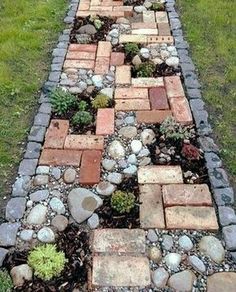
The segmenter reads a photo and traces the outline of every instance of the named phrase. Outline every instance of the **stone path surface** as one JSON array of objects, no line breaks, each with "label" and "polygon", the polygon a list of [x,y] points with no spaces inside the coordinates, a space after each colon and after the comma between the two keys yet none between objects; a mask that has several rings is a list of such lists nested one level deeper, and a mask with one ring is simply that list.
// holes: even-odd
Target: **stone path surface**
[{"label": "stone path surface", "polygon": [[[92,267],[91,285],[93,291],[234,291],[236,286],[236,216],[233,209],[234,195],[218,154],[219,150],[210,136],[211,130],[204,107],[194,66],[188,54],[188,44],[183,38],[179,17],[175,9],[175,0],[164,1],[146,0],[137,5],[133,1],[101,0],[72,0],[70,12],[65,19],[69,26],[60,37],[57,48],[53,52],[52,71],[39,101],[40,106],[30,133],[24,158],[20,164],[17,178],[13,186],[12,195],[6,207],[6,222],[0,225],[0,267],[10,248],[39,242],[46,243],[54,242],[58,232],[64,231],[69,224],[76,223],[88,229],[91,235]],[[114,106],[107,108],[100,108],[96,111],[94,132],[74,133],[69,120],[53,116],[48,92],[56,87],[60,87],[73,94],[100,92],[108,96]],[[156,129],[171,116],[181,128],[197,135],[201,156],[205,158],[203,174],[198,174],[198,169],[185,169],[177,159],[173,164],[172,158],[176,150],[175,145],[168,149],[157,142],[163,138],[157,134]],[[110,228],[104,224],[99,212],[104,203],[128,179],[132,179],[138,192],[138,228]],[[124,50],[117,50],[117,46],[123,46],[127,43],[137,43],[140,50],[136,58],[147,59],[170,68],[172,73],[151,77],[134,77],[132,63],[127,63]],[[85,27],[83,33],[76,35],[77,43],[70,39],[75,13],[80,20],[92,16],[108,17],[113,22],[104,40],[91,40],[91,28]],[[164,3],[164,11],[153,11],[152,3]],[[158,161],[153,160],[153,144]]]}]

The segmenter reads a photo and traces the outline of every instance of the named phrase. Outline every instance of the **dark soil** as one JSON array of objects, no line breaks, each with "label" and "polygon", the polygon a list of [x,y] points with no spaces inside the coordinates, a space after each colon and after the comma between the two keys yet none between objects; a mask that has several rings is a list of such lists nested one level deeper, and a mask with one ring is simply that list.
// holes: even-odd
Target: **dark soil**
[{"label": "dark soil", "polygon": [[[146,0],[124,0],[124,6],[135,6],[133,7],[138,6],[143,6],[143,5],[145,1]],[[160,11],[165,11],[165,5],[163,5],[163,9],[157,10]],[[151,6],[150,8],[147,9],[149,10],[153,10]]]},{"label": "dark soil", "polygon": [[[19,288],[15,288],[14,291],[21,292],[53,292],[62,291],[71,292],[75,288],[79,289],[79,291],[90,291],[88,285],[89,271],[91,270],[90,257],[89,237],[87,232],[81,231],[80,232],[79,228],[72,225],[69,225],[66,230],[60,233],[56,243],[59,251],[64,251],[66,257],[68,261],[61,275],[54,279],[48,281],[44,281],[36,277],[34,277],[32,281],[25,282],[23,286]],[[4,262],[4,266],[10,271],[11,268],[17,265],[23,264],[27,263],[27,259],[28,251],[18,252],[20,251],[16,251],[9,255]]]},{"label": "dark soil", "polygon": [[[107,17],[103,17],[99,16],[99,19],[104,23],[99,31],[98,29],[97,32],[93,35],[91,37],[91,42],[89,43],[97,43],[100,41],[105,41],[109,31],[110,31],[111,27],[111,25],[115,23],[116,22],[112,19]],[[73,28],[71,32],[70,39],[70,43],[77,43],[76,35],[78,34],[78,29],[82,26],[88,24],[92,24],[93,26],[93,22],[90,21],[90,17],[89,16],[85,18],[81,18],[81,17],[75,19]]]},{"label": "dark soil", "polygon": [[135,195],[136,199],[136,203],[134,208],[132,209],[130,213],[124,214],[120,214],[111,208],[110,198],[104,199],[103,206],[97,210],[96,211],[100,219],[100,227],[103,228],[138,228],[140,227],[139,214],[139,191],[137,179],[133,178],[127,178],[119,185],[118,190],[122,190],[127,192],[131,192]]}]

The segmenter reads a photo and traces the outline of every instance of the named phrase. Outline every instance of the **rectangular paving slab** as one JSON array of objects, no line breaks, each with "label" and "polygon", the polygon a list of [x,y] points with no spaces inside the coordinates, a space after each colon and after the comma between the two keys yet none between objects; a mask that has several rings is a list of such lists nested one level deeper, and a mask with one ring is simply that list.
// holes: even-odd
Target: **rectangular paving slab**
[{"label": "rectangular paving slab", "polygon": [[93,236],[93,240],[92,247],[94,252],[101,253],[135,253],[133,254],[141,253],[145,253],[145,231],[140,229],[101,229],[99,230],[95,230]]},{"label": "rectangular paving slab", "polygon": [[148,258],[144,257],[139,257],[129,256],[95,256],[93,259],[93,265],[92,284],[95,286],[104,286],[102,287],[111,286],[118,287],[122,286],[135,287],[133,286],[145,287],[151,284],[149,264]]}]

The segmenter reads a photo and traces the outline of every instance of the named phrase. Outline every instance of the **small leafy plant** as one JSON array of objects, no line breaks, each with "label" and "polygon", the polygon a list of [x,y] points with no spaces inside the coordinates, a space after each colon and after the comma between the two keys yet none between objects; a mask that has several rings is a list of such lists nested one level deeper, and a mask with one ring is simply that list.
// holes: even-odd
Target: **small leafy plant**
[{"label": "small leafy plant", "polygon": [[199,160],[201,156],[200,153],[199,149],[193,145],[191,144],[183,144],[182,150],[181,153],[183,156],[184,157],[188,160],[192,161],[193,160]]},{"label": "small leafy plant", "polygon": [[97,109],[100,108],[105,108],[109,106],[109,103],[110,99],[107,95],[103,94],[102,95],[101,93],[97,95],[92,102],[92,104],[93,108]]},{"label": "small leafy plant", "polygon": [[74,114],[72,118],[72,124],[75,126],[81,125],[82,126],[89,125],[92,121],[92,115],[88,112],[83,110],[81,111],[80,111]]},{"label": "small leafy plant", "polygon": [[13,288],[13,283],[11,278],[8,272],[4,269],[2,270],[0,270],[0,292],[11,292]]},{"label": "small leafy plant", "polygon": [[122,191],[116,191],[112,194],[111,203],[111,207],[119,213],[121,214],[128,213],[134,208],[135,204],[135,197],[133,193],[130,193]]},{"label": "small leafy plant", "polygon": [[195,136],[195,132],[194,129],[191,128],[186,126],[183,126],[175,121],[173,117],[167,117],[163,122],[160,127],[160,131],[167,139],[180,140],[189,139],[194,137]]},{"label": "small leafy plant", "polygon": [[151,7],[151,10],[158,11],[164,11],[165,9],[165,7],[163,3],[153,3]]},{"label": "small leafy plant", "polygon": [[126,55],[130,55],[132,57],[139,53],[139,48],[137,44],[135,43],[126,43],[124,48],[125,50]]},{"label": "small leafy plant", "polygon": [[65,264],[67,261],[63,252],[59,252],[56,250],[56,246],[51,244],[47,244],[45,245],[39,246],[35,248],[35,249],[31,251],[28,257],[28,263],[34,270],[34,274],[43,280],[49,280],[56,276],[60,275],[64,268]]},{"label": "small leafy plant", "polygon": [[88,107],[88,105],[86,101],[82,100],[81,100],[78,105],[79,111],[86,111]]},{"label": "small leafy plant", "polygon": [[152,77],[155,71],[156,65],[151,62],[145,62],[143,63],[142,63],[138,66],[137,71],[137,77]]},{"label": "small leafy plant", "polygon": [[54,112],[60,115],[62,115],[68,112],[72,106],[76,103],[76,97],[68,92],[60,88],[58,88],[51,92],[50,96],[50,99],[52,106]]},{"label": "small leafy plant", "polygon": [[94,25],[97,30],[101,29],[102,25],[103,27],[104,22],[100,20],[98,16],[94,15],[95,16],[90,16],[90,19],[88,19],[92,22],[93,22]]}]

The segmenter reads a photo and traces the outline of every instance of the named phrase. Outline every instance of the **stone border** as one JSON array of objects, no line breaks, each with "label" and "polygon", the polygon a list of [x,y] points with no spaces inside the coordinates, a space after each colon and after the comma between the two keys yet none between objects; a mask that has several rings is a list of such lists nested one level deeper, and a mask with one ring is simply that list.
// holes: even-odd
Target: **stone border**
[{"label": "stone border", "polygon": [[[222,162],[218,155],[219,149],[211,137],[212,129],[208,121],[208,114],[204,107],[205,103],[202,99],[201,90],[201,86],[199,82],[194,64],[189,54],[189,46],[184,36],[179,16],[175,8],[176,2],[175,0],[166,0],[166,8],[169,18],[172,32],[175,42],[175,46],[178,52],[187,96],[192,112],[199,137],[199,142],[201,147],[204,152],[204,155],[212,192],[216,205],[218,209],[219,221],[222,228],[222,234],[227,248],[230,252],[236,250],[236,225],[230,225],[235,222],[235,213],[232,207],[234,200],[234,193],[233,189],[230,185],[226,172],[222,167]],[[236,251],[232,255],[235,260],[236,257]]]}]

